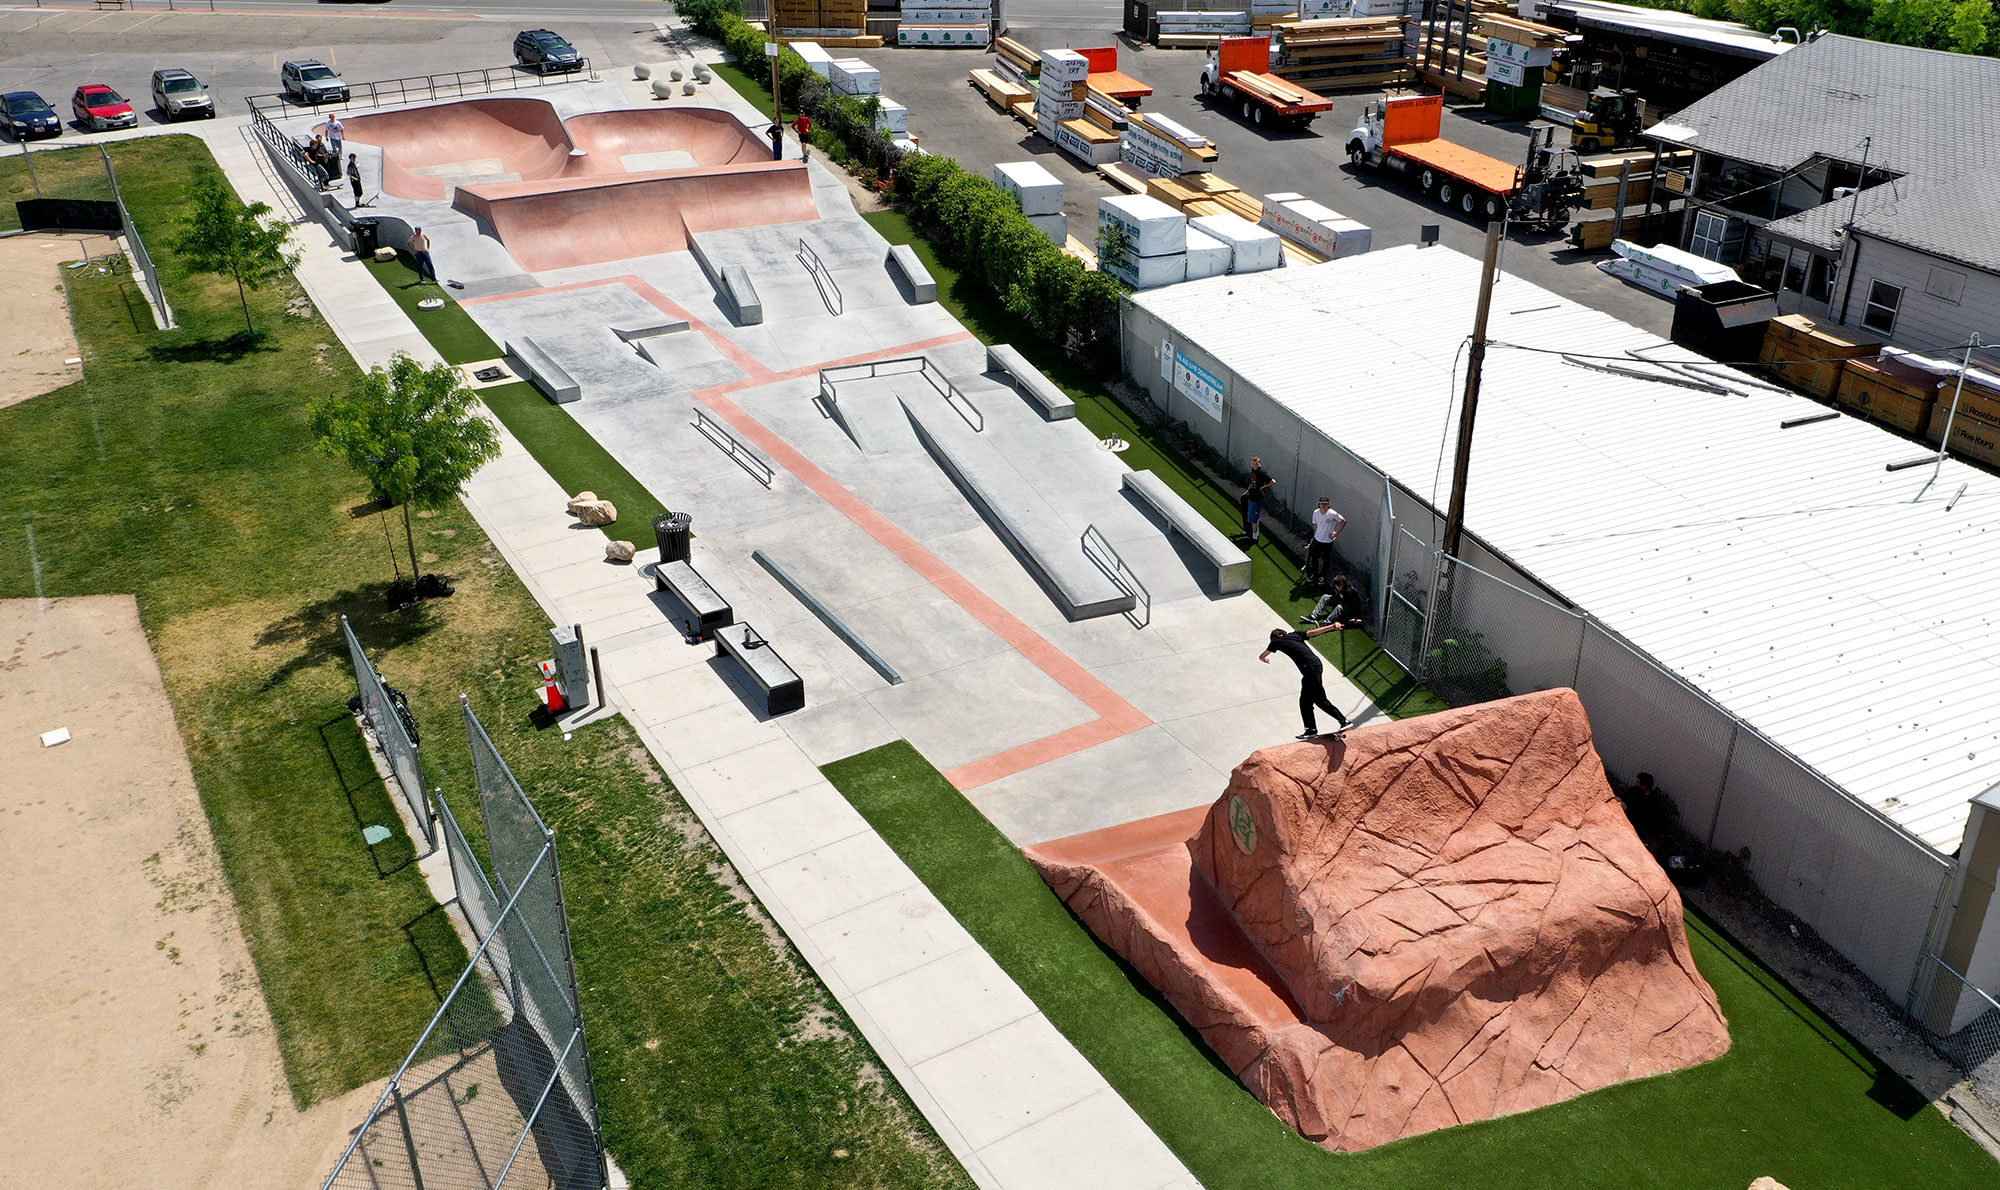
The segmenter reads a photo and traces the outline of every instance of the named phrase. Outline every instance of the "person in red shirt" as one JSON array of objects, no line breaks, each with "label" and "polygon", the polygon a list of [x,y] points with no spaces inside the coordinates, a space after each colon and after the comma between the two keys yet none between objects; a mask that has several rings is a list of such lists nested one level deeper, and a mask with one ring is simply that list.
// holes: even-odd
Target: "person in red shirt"
[{"label": "person in red shirt", "polygon": [[791,126],[800,141],[802,161],[807,154],[807,146],[812,128],[812,120],[808,114],[801,112],[796,118]]}]

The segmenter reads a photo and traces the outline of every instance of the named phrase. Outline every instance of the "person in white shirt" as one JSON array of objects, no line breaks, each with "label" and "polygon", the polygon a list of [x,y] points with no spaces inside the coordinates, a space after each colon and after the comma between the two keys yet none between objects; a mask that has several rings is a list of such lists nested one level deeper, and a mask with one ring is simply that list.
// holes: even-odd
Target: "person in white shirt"
[{"label": "person in white shirt", "polygon": [[1331,507],[1329,498],[1321,496],[1311,514],[1313,533],[1308,545],[1304,565],[1304,579],[1308,584],[1324,586],[1330,581],[1334,552],[1333,543],[1344,529],[1348,519]]}]

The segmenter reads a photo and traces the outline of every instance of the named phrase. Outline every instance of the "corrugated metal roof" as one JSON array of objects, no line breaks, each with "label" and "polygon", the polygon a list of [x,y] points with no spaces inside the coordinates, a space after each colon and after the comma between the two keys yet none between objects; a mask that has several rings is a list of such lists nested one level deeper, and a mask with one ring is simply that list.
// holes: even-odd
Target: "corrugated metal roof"
[{"label": "corrugated metal roof", "polygon": [[1773,41],[1769,35],[1734,22],[1700,18],[1678,11],[1588,0],[1558,0],[1541,8],[1566,12],[1581,25],[1626,31],[1674,42],[1719,50],[1750,58],[1768,59],[1795,47],[1793,42]]},{"label": "corrugated metal roof", "polygon": [[[1763,733],[1943,853],[1958,847],[1971,798],[2000,780],[2000,646],[1994,590],[2000,575],[2000,480],[1951,460],[1923,500],[1916,499],[1929,469],[1888,474],[1883,464],[1920,454],[1923,448],[1851,417],[1784,431],[1779,421],[1825,410],[1810,399],[1744,381],[1745,395],[1720,396],[1566,365],[1557,355],[1493,347],[1487,358],[1468,498],[1467,528]],[[1441,444],[1454,416],[1454,362],[1472,323],[1480,263],[1444,248],[1405,247],[1318,266],[1210,279],[1137,294],[1132,300],[1328,436],[1441,506],[1450,480]],[[1496,342],[1614,357],[1634,348],[1665,358],[1691,358],[1654,336],[1509,275],[1497,285],[1489,336]]]}]

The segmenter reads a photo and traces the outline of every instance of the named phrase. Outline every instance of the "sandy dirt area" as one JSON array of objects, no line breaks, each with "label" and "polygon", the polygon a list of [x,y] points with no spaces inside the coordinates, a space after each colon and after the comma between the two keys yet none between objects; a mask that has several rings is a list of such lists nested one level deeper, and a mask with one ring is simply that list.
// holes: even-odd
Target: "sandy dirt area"
[{"label": "sandy dirt area", "polygon": [[80,380],[82,366],[65,362],[80,355],[61,286],[65,262],[80,259],[87,253],[91,259],[118,251],[117,239],[95,234],[59,235],[50,232],[0,238],[0,277],[7,278],[4,304],[8,312],[6,345],[0,348],[0,409]]},{"label": "sandy dirt area", "polygon": [[[157,666],[130,596],[101,597],[0,601],[0,873],[0,904],[6,905],[8,993],[0,999],[0,1046],[12,1075],[0,1082],[0,1112],[8,1139],[0,1154],[0,1186],[316,1187],[378,1091],[367,1087],[301,1114],[293,1109],[268,1016]],[[41,733],[67,727],[71,740],[45,748]]]}]

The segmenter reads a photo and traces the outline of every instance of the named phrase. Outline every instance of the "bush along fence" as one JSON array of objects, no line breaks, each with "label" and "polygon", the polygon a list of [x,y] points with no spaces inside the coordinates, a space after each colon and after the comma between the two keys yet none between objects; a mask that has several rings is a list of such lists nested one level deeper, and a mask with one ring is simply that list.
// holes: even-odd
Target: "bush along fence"
[{"label": "bush along fence", "polygon": [[[813,141],[841,163],[853,162],[861,177],[886,180],[930,243],[965,275],[986,286],[1009,311],[1066,354],[1100,372],[1115,372],[1118,366],[1118,308],[1127,288],[1113,277],[1088,268],[1028,222],[1015,199],[990,180],[967,171],[949,157],[901,151],[876,125],[879,99],[842,96],[787,47],[779,55],[779,78],[785,104],[814,120]],[[677,9],[695,31],[716,38],[746,71],[766,70],[766,33],[744,21],[738,0],[681,0]]]}]

